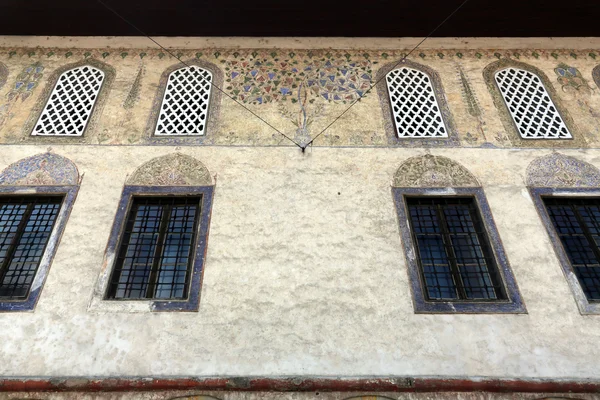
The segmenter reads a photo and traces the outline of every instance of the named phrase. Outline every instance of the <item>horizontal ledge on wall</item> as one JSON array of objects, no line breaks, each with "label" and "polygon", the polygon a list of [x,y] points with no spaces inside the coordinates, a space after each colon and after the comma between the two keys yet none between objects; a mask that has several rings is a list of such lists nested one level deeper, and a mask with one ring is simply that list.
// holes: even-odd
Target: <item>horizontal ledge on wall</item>
[{"label": "horizontal ledge on wall", "polygon": [[[410,50],[422,41],[421,37],[308,37],[177,37],[151,36],[165,48],[188,49],[223,48],[238,49],[246,48],[269,49],[283,48],[288,49],[403,49]],[[561,49],[586,50],[600,47],[600,37],[431,37],[418,48],[426,50],[436,49],[477,49],[481,48],[501,50],[526,49]],[[97,48],[116,49],[158,49],[159,46],[142,36],[46,36],[0,35],[0,47],[19,47],[38,48],[43,42],[43,47],[81,49]]]},{"label": "horizontal ledge on wall", "polygon": [[319,391],[330,392],[489,392],[578,393],[593,393],[600,392],[600,380],[572,379],[529,379],[470,377],[402,377],[398,376],[380,377],[297,377],[156,377],[55,377],[35,378],[17,377],[0,379],[0,392],[31,392],[48,391],[95,392],[156,391],[160,390],[247,391],[305,392]]}]

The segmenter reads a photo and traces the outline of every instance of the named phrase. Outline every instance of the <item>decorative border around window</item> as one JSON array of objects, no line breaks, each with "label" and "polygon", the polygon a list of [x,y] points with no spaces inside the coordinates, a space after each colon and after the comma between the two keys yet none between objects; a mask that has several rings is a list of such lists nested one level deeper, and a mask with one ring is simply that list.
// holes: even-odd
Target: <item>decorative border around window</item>
[{"label": "decorative border around window", "polygon": [[[131,312],[156,311],[197,311],[199,307],[200,291],[204,269],[203,267],[206,254],[214,187],[210,186],[199,187],[189,186],[125,186],[121,198],[110,235],[103,263],[103,269],[100,279],[90,306],[91,309],[100,309],[110,311],[127,311]],[[106,299],[106,295],[110,278],[119,248],[118,248],[129,211],[134,196],[162,196],[174,195],[198,195],[202,196],[197,236],[192,259],[191,276],[187,299],[183,300],[140,300]]]},{"label": "decorative border around window", "polygon": [[575,274],[572,266],[548,213],[542,197],[600,197],[600,170],[593,165],[579,159],[554,152],[548,155],[537,158],[530,163],[527,169],[526,184],[538,213],[547,231],[564,274],[572,291],[581,314],[600,314],[600,303],[590,303],[584,293]]},{"label": "decorative border around window", "polygon": [[[214,190],[214,186],[208,169],[199,161],[185,154],[174,153],[152,159],[142,165],[129,177],[123,190],[106,249],[101,272],[88,309],[94,311],[133,312],[176,311],[195,311],[199,309],[200,296],[207,246]],[[105,299],[110,278],[114,268],[119,245],[134,196],[168,196],[170,195],[202,195],[200,214],[196,236],[195,252],[192,258],[191,277],[188,292],[188,297],[184,300],[140,299],[142,300]]]},{"label": "decorative border around window", "polygon": [[[527,313],[515,280],[511,270],[483,190],[475,176],[462,165],[446,157],[427,154],[406,159],[399,167],[393,178],[392,193],[396,207],[401,237],[406,259],[415,313]],[[424,292],[424,284],[421,279],[420,267],[417,258],[417,251],[411,233],[408,209],[404,196],[463,196],[473,197],[477,205],[501,278],[504,285],[507,300],[491,302],[464,301],[427,301]]]},{"label": "decorative border around window", "polygon": [[[95,141],[97,134],[97,127],[112,86],[116,74],[114,69],[109,65],[97,60],[90,58],[59,67],[48,78],[47,83],[38,97],[29,117],[26,122],[23,129],[25,137],[24,142],[65,144],[65,137],[69,137],[68,141],[78,143],[91,143]],[[63,73],[78,67],[86,66],[87,64],[101,70],[104,74],[104,79],[85,129],[81,136],[69,135],[53,136],[55,135],[32,135],[35,125],[43,112],[54,89],[59,79]]]},{"label": "decorative border around window", "polygon": [[430,79],[443,121],[447,131],[448,137],[444,138],[399,138],[396,129],[387,84],[385,77],[395,68],[397,61],[389,63],[381,67],[376,74],[375,81],[378,81],[377,85],[377,91],[382,110],[384,126],[388,140],[388,145],[400,147],[452,147],[459,146],[458,136],[455,128],[454,121],[447,102],[440,77],[435,70],[427,66],[408,60],[405,60],[396,67],[405,67],[417,70],[426,73]]},{"label": "decorative border around window", "polygon": [[45,153],[23,159],[12,164],[5,169],[0,176],[0,195],[63,195],[63,201],[45,250],[37,270],[27,300],[0,301],[0,312],[19,311],[33,311],[38,301],[62,236],[79,189],[79,174],[75,165],[69,159],[50,153]]},{"label": "decorative border around window", "polygon": [[[413,296],[413,301],[416,313],[523,313],[527,312],[522,300],[515,280],[511,270],[498,233],[493,220],[491,212],[482,188],[478,187],[458,188],[408,188],[394,187],[392,190],[396,206],[403,246],[405,252]],[[491,248],[496,259],[498,272],[505,287],[507,300],[489,301],[427,301],[424,292],[424,288],[417,259],[417,252],[410,230],[408,210],[405,199],[406,196],[468,196],[473,197],[480,213],[483,224],[487,232]]]},{"label": "decorative border around window", "polygon": [[212,85],[221,88],[223,83],[224,78],[223,73],[219,67],[209,62],[202,60],[195,59],[173,65],[165,70],[161,76],[158,87],[151,109],[146,126],[144,135],[149,143],[154,144],[201,144],[208,140],[217,129],[218,115],[219,117],[221,102],[221,91],[212,86],[210,95],[208,113],[203,135],[192,135],[180,136],[170,135],[158,136],[154,134],[157,126],[158,120],[169,77],[176,70],[190,66],[197,66],[206,70],[212,74]]},{"label": "decorative border around window", "polygon": [[[503,58],[486,66],[483,71],[483,76],[496,108],[502,121],[505,130],[509,133],[508,137],[514,147],[529,147],[533,146],[538,147],[586,147],[586,143],[582,134],[578,130],[568,111],[563,105],[552,83],[544,73],[539,69],[528,64],[510,59]],[[535,140],[522,138],[512,117],[502,94],[497,84],[495,76],[498,71],[505,69],[511,67],[524,70],[536,75],[540,79],[550,98],[572,137],[568,139]]]}]

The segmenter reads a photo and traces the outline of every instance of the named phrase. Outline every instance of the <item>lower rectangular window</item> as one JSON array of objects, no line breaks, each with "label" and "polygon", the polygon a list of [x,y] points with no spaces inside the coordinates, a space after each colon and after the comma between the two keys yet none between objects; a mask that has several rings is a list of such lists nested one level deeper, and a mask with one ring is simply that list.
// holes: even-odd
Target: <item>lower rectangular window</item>
[{"label": "lower rectangular window", "polygon": [[63,200],[63,196],[45,196],[35,197],[31,196],[7,197],[1,196],[0,201],[0,300],[22,300],[27,299],[34,279],[54,227]]},{"label": "lower rectangular window", "polygon": [[201,196],[176,196],[153,197],[138,196],[133,199],[122,236],[117,259],[109,284],[107,297],[111,299],[171,299],[182,300],[187,298],[196,240],[196,234],[200,212]]},{"label": "lower rectangular window", "polygon": [[470,197],[406,197],[413,241],[417,250],[417,257],[426,300],[431,301],[487,301],[506,300],[507,297],[498,268],[474,199]]},{"label": "lower rectangular window", "polygon": [[551,221],[566,253],[576,276],[587,299],[591,302],[600,302],[600,199],[586,198],[578,198],[542,197],[543,201]]}]

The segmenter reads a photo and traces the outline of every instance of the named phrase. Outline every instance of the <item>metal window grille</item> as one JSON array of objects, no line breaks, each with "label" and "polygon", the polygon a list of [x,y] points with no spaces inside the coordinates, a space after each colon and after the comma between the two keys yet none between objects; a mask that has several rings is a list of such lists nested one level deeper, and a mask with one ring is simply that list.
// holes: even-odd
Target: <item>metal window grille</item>
[{"label": "metal window grille", "polygon": [[124,231],[117,261],[109,284],[108,298],[119,299],[183,299],[187,297],[200,205],[201,197],[172,197],[140,197],[134,198]]},{"label": "metal window grille", "polygon": [[539,77],[529,71],[513,68],[508,68],[495,73],[495,79],[511,115],[522,138],[527,139],[563,139],[572,138],[570,133]]},{"label": "metal window grille", "polygon": [[91,66],[82,66],[64,72],[59,78],[34,128],[32,135],[77,136],[81,136],[85,130],[105,77],[104,72]]},{"label": "metal window grille", "polygon": [[44,197],[0,197],[0,299],[9,300],[22,300],[27,298],[34,278],[50,237],[62,203],[62,196],[46,196]]},{"label": "metal window grille", "polygon": [[392,71],[386,75],[387,86],[391,104],[393,117],[399,138],[408,138],[447,137],[448,135],[432,85],[430,77],[423,72],[410,68],[404,67]]},{"label": "metal window grille", "polygon": [[444,300],[470,300],[485,301],[506,299],[505,290],[475,202],[472,198],[420,197],[407,197],[407,202],[411,224],[411,233],[417,250],[421,276],[427,300],[439,301]]},{"label": "metal window grille", "polygon": [[176,70],[169,75],[154,135],[201,135],[205,133],[210,97],[212,73],[196,66],[191,66]]},{"label": "metal window grille", "polygon": [[548,198],[543,198],[546,207],[551,220],[582,288],[589,301],[600,301],[600,199]]}]

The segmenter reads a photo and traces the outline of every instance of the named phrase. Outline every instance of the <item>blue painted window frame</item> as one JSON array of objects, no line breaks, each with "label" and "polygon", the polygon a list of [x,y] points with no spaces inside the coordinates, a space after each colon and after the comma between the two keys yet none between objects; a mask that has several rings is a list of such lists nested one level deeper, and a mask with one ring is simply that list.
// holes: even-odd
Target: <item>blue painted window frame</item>
[{"label": "blue painted window frame", "polygon": [[[141,299],[132,300],[107,298],[108,284],[103,289],[103,301],[123,303],[136,302],[150,302],[150,311],[199,311],[200,295],[206,254],[214,190],[214,186],[140,186],[126,185],[123,190],[107,246],[106,254],[117,254],[122,235],[134,196],[165,196],[198,195],[202,196],[200,213],[195,243],[191,277],[187,299],[177,300]],[[107,272],[110,277],[115,266],[116,257]]]},{"label": "blue painted window frame", "polygon": [[[393,187],[392,192],[397,212],[401,239],[405,254],[415,313],[527,313],[526,309],[510,266],[483,190],[481,187],[456,188],[413,188]],[[417,250],[411,234],[409,216],[406,200],[407,196],[425,197],[430,196],[459,197],[472,197],[478,209],[489,240],[499,273],[505,288],[507,299],[495,301],[430,301],[425,298],[425,287],[417,258]]]},{"label": "blue painted window frame", "polygon": [[33,196],[54,195],[62,195],[63,199],[60,211],[55,222],[54,227],[39,265],[27,298],[23,300],[0,300],[0,312],[8,312],[33,311],[38,301],[40,296],[58,247],[80,186],[0,186],[0,196],[18,196],[29,195]]},{"label": "blue painted window frame", "polygon": [[583,315],[587,315],[600,314],[600,303],[596,303],[589,302],[578,280],[560,239],[555,229],[542,198],[545,197],[571,197],[575,198],[580,197],[593,197],[600,198],[600,188],[534,188],[530,187],[529,191],[536,209],[549,236],[564,275],[571,289],[580,312]]}]

